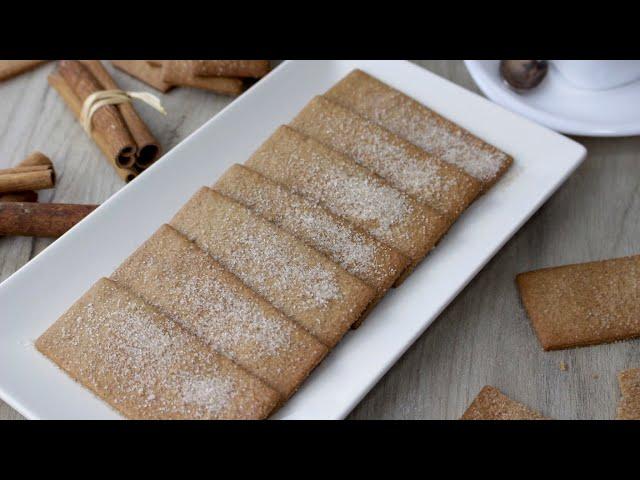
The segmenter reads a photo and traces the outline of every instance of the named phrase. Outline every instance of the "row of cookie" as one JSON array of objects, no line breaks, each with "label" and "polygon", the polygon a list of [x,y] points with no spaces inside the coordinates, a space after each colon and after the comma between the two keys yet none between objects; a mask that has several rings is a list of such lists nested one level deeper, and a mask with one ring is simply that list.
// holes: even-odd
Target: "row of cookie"
[{"label": "row of cookie", "polygon": [[[247,167],[234,166],[210,189],[202,188],[173,219],[172,226],[164,226],[113,274],[114,283],[103,279],[74,309],[96,308],[92,297],[109,291],[110,301],[127,306],[143,301],[158,309],[154,315],[164,314],[218,352],[209,363],[219,363],[220,379],[208,369],[199,377],[188,368],[198,370],[195,364],[155,374],[135,366],[136,360],[152,366],[165,357],[188,360],[159,340],[161,330],[133,335],[128,341],[140,343],[133,348],[155,359],[108,354],[119,347],[80,341],[73,344],[94,347],[76,352],[76,357],[92,360],[80,370],[72,358],[61,355],[60,329],[79,317],[67,314],[38,341],[38,348],[127,416],[149,418],[261,418],[291,395],[324,355],[385,291],[427,254],[454,220],[483,188],[488,188],[511,160],[493,149],[502,166],[481,182],[332,101],[317,97],[291,122],[294,128],[282,127],[247,161]],[[120,377],[120,389],[99,390],[112,371],[134,373]],[[260,388],[238,369],[234,371],[223,358],[227,357],[265,383]],[[95,329],[90,317],[85,326],[75,325],[76,336],[92,336]],[[459,129],[458,142],[479,141]],[[345,85],[364,74],[354,72],[336,86]],[[116,329],[108,338],[122,340],[117,323],[106,323]],[[128,329],[135,332],[130,311],[126,308]],[[396,91],[384,86],[383,90],[397,100]],[[445,122],[422,106],[423,114]],[[471,171],[479,162],[475,160],[466,164]],[[385,85],[365,75],[376,86]],[[208,403],[206,391],[213,392]]]}]

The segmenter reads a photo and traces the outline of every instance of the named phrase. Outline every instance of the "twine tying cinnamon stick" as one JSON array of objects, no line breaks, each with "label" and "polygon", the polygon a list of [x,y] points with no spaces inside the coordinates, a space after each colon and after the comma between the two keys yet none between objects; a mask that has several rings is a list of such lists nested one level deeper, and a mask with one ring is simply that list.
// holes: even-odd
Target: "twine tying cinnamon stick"
[{"label": "twine tying cinnamon stick", "polygon": [[[153,163],[161,155],[161,146],[137,113],[132,102],[133,97],[122,91],[99,60],[64,60],[59,62],[57,71],[49,75],[49,83],[60,95],[69,108],[103,153],[120,177],[127,182],[131,180],[141,171]],[[95,93],[114,90],[118,91],[118,99],[97,103],[100,100],[105,100],[111,97],[86,99]],[[159,104],[145,94],[144,96],[153,104]],[[90,103],[96,105],[91,113]],[[86,111],[82,114],[84,106]]]},{"label": "twine tying cinnamon stick", "polygon": [[96,91],[86,98],[81,109],[80,118],[83,127],[88,134],[91,134],[92,126],[92,119],[97,110],[108,105],[116,105],[124,103],[130,103],[134,99],[139,100],[147,104],[164,115],[167,114],[158,97],[148,92],[138,92],[126,91],[118,89]]},{"label": "twine tying cinnamon stick", "polygon": [[[161,146],[137,112],[132,103],[123,103],[116,106],[120,112],[137,146],[135,165],[141,170],[148,167],[160,157],[161,153]],[[99,60],[81,60],[80,62],[90,71],[102,86],[103,90],[121,89]]]}]

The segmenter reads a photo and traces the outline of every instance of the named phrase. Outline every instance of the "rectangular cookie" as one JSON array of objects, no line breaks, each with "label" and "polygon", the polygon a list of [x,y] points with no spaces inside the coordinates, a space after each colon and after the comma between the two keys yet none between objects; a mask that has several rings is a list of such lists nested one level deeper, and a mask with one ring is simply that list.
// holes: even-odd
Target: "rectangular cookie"
[{"label": "rectangular cookie", "polygon": [[394,187],[441,212],[453,222],[477,196],[482,188],[480,182],[453,165],[444,162],[430,155],[420,148],[334,102],[322,97],[315,97],[296,117],[289,125],[295,129],[350,157],[358,163],[379,175]]},{"label": "rectangular cookie", "polygon": [[211,349],[135,295],[110,280],[102,278],[71,307],[35,343],[36,348],[73,378],[127,417],[133,419],[259,419],[266,418],[278,403],[278,394],[262,382]]},{"label": "rectangular cookie", "polygon": [[617,420],[640,420],[640,368],[637,368],[624,371],[618,374],[619,383],[622,396],[617,408]]},{"label": "rectangular cookie", "polygon": [[181,60],[164,60],[162,63],[162,80],[167,83],[173,85],[190,87],[208,90],[221,94],[234,96],[240,94],[244,89],[244,84],[241,78],[221,77],[206,77],[194,75],[191,68],[189,61]]},{"label": "rectangular cookie", "polygon": [[245,165],[276,182],[281,183],[301,195],[325,207],[336,215],[341,217],[409,257],[413,265],[422,260],[435,245],[447,229],[448,223],[446,218],[431,208],[417,202],[410,197],[393,188],[382,179],[338,152],[286,126],[281,126],[250,158]]},{"label": "rectangular cookie", "polygon": [[48,60],[0,60],[0,81],[3,81],[28,71],[33,69],[46,62]]},{"label": "rectangular cookie", "polygon": [[416,145],[437,158],[460,168],[481,182],[483,190],[490,188],[508,169],[514,160],[510,156],[484,141],[405,94],[360,70],[354,70],[326,92],[324,96],[346,107]]},{"label": "rectangular cookie", "polygon": [[280,393],[283,400],[290,397],[327,352],[327,348],[305,330],[293,322],[256,294],[206,253],[170,226],[164,225],[126,260],[114,273],[111,278],[139,296],[223,355],[229,358]]},{"label": "rectangular cookie", "polygon": [[611,342],[640,336],[640,255],[609,260],[549,268],[519,274],[516,279],[524,306],[544,350],[562,349]]},{"label": "rectangular cookie", "polygon": [[272,222],[324,254],[347,271],[376,290],[379,298],[388,290],[408,265],[409,260],[398,251],[378,241],[369,235],[355,228],[348,222],[334,215],[326,209],[294,193],[285,187],[246,167],[234,164],[215,184],[212,188],[246,206],[264,218]]},{"label": "rectangular cookie", "polygon": [[460,420],[544,420],[546,417],[522,404],[511,399],[492,386],[485,386],[480,392],[462,416]]},{"label": "rectangular cookie", "polygon": [[152,87],[162,92],[167,92],[175,86],[166,82],[162,78],[163,74],[161,60],[158,64],[143,60],[112,60],[111,63],[117,68]]},{"label": "rectangular cookie", "polygon": [[269,60],[187,60],[191,66],[191,70],[193,74],[198,76],[231,77],[241,77],[260,78],[266,75],[270,69],[270,64]]},{"label": "rectangular cookie", "polygon": [[327,346],[333,347],[375,298],[374,290],[332,262],[323,255],[268,221],[263,219],[242,205],[204,186],[189,200],[170,222],[172,226],[192,240],[255,291],[314,335]]}]

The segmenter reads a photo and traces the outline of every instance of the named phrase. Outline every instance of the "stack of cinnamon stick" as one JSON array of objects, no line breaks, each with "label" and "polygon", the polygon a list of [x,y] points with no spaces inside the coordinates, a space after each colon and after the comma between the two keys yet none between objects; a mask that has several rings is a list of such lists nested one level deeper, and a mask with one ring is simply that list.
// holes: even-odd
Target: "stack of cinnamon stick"
[{"label": "stack of cinnamon stick", "polygon": [[[92,127],[90,135],[123,180],[128,182],[153,163],[161,154],[160,145],[130,103],[124,103],[117,105],[107,105],[98,109],[92,117]],[[119,87],[99,60],[64,60],[59,62],[57,70],[49,76],[49,83],[56,89],[75,116],[79,119],[84,101],[93,93],[104,90],[118,89]]]},{"label": "stack of cinnamon stick", "polygon": [[51,160],[46,156],[39,152],[34,152],[16,166],[12,168],[0,169],[0,202],[37,202],[38,198],[37,190],[52,188],[55,183],[55,172]]},{"label": "stack of cinnamon stick", "polygon": [[0,169],[0,236],[9,235],[15,235],[45,237],[57,237],[61,235],[95,209],[97,205],[53,204],[39,204],[37,190],[52,188],[55,183],[55,173],[51,159],[39,152],[34,152],[14,168]]},{"label": "stack of cinnamon stick", "polygon": [[181,86],[199,88],[227,95],[238,95],[244,90],[251,80],[261,78],[270,71],[270,62],[266,60],[112,60],[113,65],[155,88],[163,92],[167,91],[176,86]]}]

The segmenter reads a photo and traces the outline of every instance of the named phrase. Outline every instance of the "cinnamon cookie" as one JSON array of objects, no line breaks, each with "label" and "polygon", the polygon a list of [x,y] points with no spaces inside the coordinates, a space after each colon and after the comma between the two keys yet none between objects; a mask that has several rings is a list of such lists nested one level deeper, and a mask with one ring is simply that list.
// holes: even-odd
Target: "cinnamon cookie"
[{"label": "cinnamon cookie", "polygon": [[423,149],[427,152],[444,161],[457,166],[481,182],[484,190],[490,188],[508,169],[513,161],[510,156],[484,141],[410,97],[360,70],[354,70],[324,94],[324,96],[352,110]]},{"label": "cinnamon cookie", "polygon": [[333,347],[376,297],[373,289],[332,262],[319,252],[303,243],[285,231],[229,198],[207,188],[201,188],[171,220],[171,225],[192,240],[251,288],[309,331],[327,346]]},{"label": "cinnamon cookie", "polygon": [[208,347],[155,309],[111,280],[102,278],[86,293],[36,341],[36,348],[77,381],[89,389],[127,417],[135,419],[265,419],[278,404],[278,394],[263,383]]},{"label": "cinnamon cookie", "polygon": [[308,332],[293,322],[243,284],[237,277],[227,271],[211,257],[170,226],[164,225],[120,266],[112,275],[113,279],[151,304],[220,353],[231,359],[280,393],[283,399],[288,398],[326,354],[326,348]]}]

